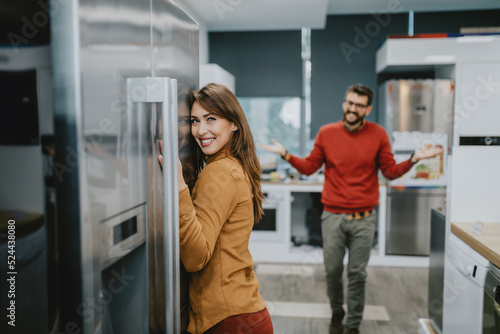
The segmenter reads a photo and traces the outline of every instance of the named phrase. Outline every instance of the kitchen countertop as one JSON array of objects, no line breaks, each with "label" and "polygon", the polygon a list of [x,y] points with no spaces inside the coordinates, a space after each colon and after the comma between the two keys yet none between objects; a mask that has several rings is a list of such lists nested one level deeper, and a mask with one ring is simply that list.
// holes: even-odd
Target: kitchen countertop
[{"label": "kitchen countertop", "polygon": [[[314,182],[306,180],[291,180],[287,180],[267,181],[262,181],[262,191],[265,192],[273,191],[274,192],[286,191],[291,192],[322,192],[323,188],[323,182]],[[385,183],[379,181],[379,187],[385,187]]]},{"label": "kitchen countertop", "polygon": [[451,232],[453,233],[465,242],[484,257],[496,266],[500,268],[500,223],[485,223],[480,231],[481,234],[474,233],[472,229],[475,223],[451,223]]},{"label": "kitchen countertop", "polygon": [[[286,179],[288,180],[282,180],[272,181],[264,180],[260,183],[263,185],[306,185],[304,186],[314,185],[323,186],[324,182],[315,182],[304,180],[292,180]],[[379,180],[379,186],[386,186],[386,182],[382,180]]]},{"label": "kitchen countertop", "polygon": [[289,180],[285,181],[283,180],[279,180],[277,181],[262,181],[261,184],[264,185],[318,185],[322,186],[323,184],[323,182],[314,182],[302,180]]}]

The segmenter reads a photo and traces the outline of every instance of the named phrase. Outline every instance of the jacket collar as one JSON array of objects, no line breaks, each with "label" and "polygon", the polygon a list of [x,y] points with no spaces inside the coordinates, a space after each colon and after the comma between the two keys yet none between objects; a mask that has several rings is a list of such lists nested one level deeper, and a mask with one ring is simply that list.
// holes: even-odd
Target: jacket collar
[{"label": "jacket collar", "polygon": [[213,155],[209,156],[207,156],[206,162],[207,166],[208,164],[218,160],[222,159],[226,157],[230,157],[231,156],[228,148],[223,148]]}]

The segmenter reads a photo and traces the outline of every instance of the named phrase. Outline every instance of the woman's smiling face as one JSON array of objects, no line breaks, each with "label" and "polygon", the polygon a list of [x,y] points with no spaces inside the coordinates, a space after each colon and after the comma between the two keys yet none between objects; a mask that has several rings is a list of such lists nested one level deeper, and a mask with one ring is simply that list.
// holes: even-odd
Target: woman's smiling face
[{"label": "woman's smiling face", "polygon": [[213,155],[220,151],[230,140],[233,132],[237,130],[237,126],[233,122],[215,115],[204,109],[198,102],[194,102],[191,111],[191,132],[204,154],[208,156]]}]

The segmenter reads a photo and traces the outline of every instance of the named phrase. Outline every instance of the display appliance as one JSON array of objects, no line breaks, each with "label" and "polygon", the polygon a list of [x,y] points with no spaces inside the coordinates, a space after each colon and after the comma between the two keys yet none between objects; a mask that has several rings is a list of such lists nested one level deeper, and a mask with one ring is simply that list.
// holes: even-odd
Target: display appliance
[{"label": "display appliance", "polygon": [[[181,280],[178,237],[178,205],[177,162],[188,158],[190,144],[188,98],[189,91],[198,87],[198,25],[172,1],[99,1],[82,0],[52,4],[57,5],[58,14],[51,17],[51,35],[55,112],[55,158],[54,166],[57,182],[61,286],[61,331],[88,333],[179,333],[181,326],[181,296],[185,291]],[[163,171],[157,160],[160,140],[163,140]],[[192,175],[185,169],[185,175]]]},{"label": "display appliance", "polygon": [[444,154],[430,160],[419,161],[407,174],[400,178],[387,183],[387,193],[386,254],[393,255],[428,256],[430,252],[430,221],[432,208],[444,208],[446,195],[446,173],[448,150],[452,136],[454,86],[453,81],[446,79],[419,79],[417,80],[390,80],[381,85],[379,89],[379,123],[384,126],[391,140],[392,148],[396,162],[401,162],[407,159],[423,145],[428,144],[435,146],[441,146],[444,150]]}]

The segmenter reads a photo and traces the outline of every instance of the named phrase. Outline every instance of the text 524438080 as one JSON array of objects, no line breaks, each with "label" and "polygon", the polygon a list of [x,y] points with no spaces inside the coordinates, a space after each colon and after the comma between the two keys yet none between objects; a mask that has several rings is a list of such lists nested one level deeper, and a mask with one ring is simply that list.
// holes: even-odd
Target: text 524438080
[{"label": "text 524438080", "polygon": [[9,326],[15,326],[16,314],[15,302],[16,284],[16,277],[17,273],[16,270],[15,247],[15,243],[16,239],[15,234],[15,220],[8,220],[8,232],[7,237],[8,241],[7,248],[7,266],[8,270],[7,275],[7,296],[9,303],[7,309],[7,319]]}]

